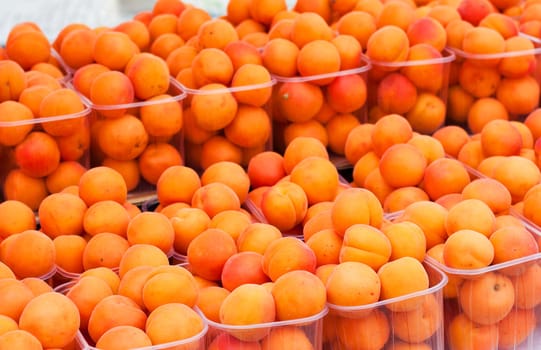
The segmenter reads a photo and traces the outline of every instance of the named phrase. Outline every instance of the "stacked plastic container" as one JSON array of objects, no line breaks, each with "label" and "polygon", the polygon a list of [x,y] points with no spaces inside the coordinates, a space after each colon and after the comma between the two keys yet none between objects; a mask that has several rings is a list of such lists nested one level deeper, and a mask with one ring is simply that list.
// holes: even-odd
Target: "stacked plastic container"
[{"label": "stacked plastic container", "polygon": [[[158,99],[151,99],[116,105],[101,105],[94,103],[87,99],[92,111],[92,115],[90,119],[92,131],[91,136],[92,149],[90,161],[90,167],[104,165],[110,166],[121,172],[127,181],[129,193],[129,200],[134,203],[141,203],[155,193],[157,178],[167,166],[184,164],[183,130],[182,109],[186,94],[180,85],[176,80],[171,79],[167,94]],[[160,130],[155,121],[145,121],[145,113],[151,118],[163,118],[166,114],[170,120],[172,133],[160,136]],[[132,136],[125,132],[125,128],[130,128],[133,132]],[[177,123],[172,120],[177,114],[180,118]],[[114,114],[119,117],[106,117]]]},{"label": "stacked plastic container", "polygon": [[183,85],[183,89],[187,94],[184,116],[186,125],[185,130],[185,144],[186,164],[200,172],[204,171],[208,166],[214,162],[223,160],[232,161],[246,167],[252,156],[259,152],[267,151],[273,149],[271,117],[269,109],[269,103],[274,80],[269,80],[268,82],[241,86],[228,86],[221,84],[210,84],[197,88],[191,88]]},{"label": "stacked plastic container", "polygon": [[[332,159],[338,167],[344,167],[344,147],[342,143],[330,141],[327,134],[332,131],[326,129],[325,125],[340,124],[347,126],[358,125],[366,120],[367,83],[368,72],[372,68],[369,60],[363,56],[357,68],[330,73],[307,76],[297,76],[293,77],[275,76],[277,83],[274,89],[274,98],[272,102],[272,112],[274,132],[274,146],[277,151],[284,151],[292,137],[300,135],[317,137],[327,141],[327,148]],[[332,139],[341,138],[344,143],[345,138],[338,136]],[[303,106],[303,102],[310,105]]]},{"label": "stacked plastic container", "polygon": [[[447,277],[442,271],[428,264],[424,264],[429,277],[430,287],[425,290],[377,302],[372,304],[355,306],[341,306],[328,303],[329,312],[324,321],[324,350],[369,348],[374,349],[406,349],[410,348],[429,349],[444,349],[444,308],[443,289],[447,282]],[[403,307],[407,305],[418,305],[407,312]]]},{"label": "stacked plastic container", "polygon": [[[34,210],[38,209],[40,203],[48,194],[59,190],[58,184],[70,184],[70,174],[80,173],[89,166],[90,154],[90,106],[65,85],[65,76],[56,79],[42,72],[35,72],[35,86],[29,85],[14,98],[4,99],[0,110],[2,117],[0,123],[0,185],[3,200],[14,199],[22,201]],[[1,65],[17,67],[15,62],[5,60]],[[41,108],[40,101],[46,101]],[[19,95],[24,96],[20,100]]]},{"label": "stacked plastic container", "polygon": [[541,77],[540,65],[541,51],[539,44],[539,40],[525,34],[519,33],[506,39],[508,42],[506,52],[490,54],[469,52],[449,45],[448,49],[456,55],[456,59],[453,63],[452,74],[449,83],[449,105],[447,119],[449,123],[462,125],[473,133],[480,132],[479,122],[474,121],[484,114],[489,113],[498,118],[514,120],[523,118],[539,107],[539,101]]}]

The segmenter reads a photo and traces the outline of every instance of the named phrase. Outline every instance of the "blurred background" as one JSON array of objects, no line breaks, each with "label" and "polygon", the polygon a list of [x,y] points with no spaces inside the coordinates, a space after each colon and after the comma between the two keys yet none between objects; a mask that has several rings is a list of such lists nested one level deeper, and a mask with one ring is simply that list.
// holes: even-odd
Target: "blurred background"
[{"label": "blurred background", "polygon": [[[0,44],[4,43],[11,27],[19,22],[32,21],[38,24],[49,38],[53,39],[62,28],[68,24],[76,22],[87,24],[91,27],[102,26],[113,26],[125,20],[132,18],[134,14],[140,11],[152,9],[155,1],[150,0],[26,0],[0,0],[0,6],[2,10],[0,14]],[[183,2],[204,8],[213,16],[224,14],[226,10],[227,0],[184,0]]]}]

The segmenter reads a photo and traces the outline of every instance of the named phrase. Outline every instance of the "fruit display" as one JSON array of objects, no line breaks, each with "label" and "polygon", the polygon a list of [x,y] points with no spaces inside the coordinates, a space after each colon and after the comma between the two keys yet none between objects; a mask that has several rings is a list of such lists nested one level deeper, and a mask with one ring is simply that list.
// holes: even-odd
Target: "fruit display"
[{"label": "fruit display", "polygon": [[177,0],[156,0],[146,9],[113,26],[91,27],[84,23],[69,23],[49,39],[35,22],[14,24],[0,51],[0,349],[162,349],[429,350],[532,350],[541,347],[540,302],[541,114],[540,99],[541,7],[533,0],[380,1],[372,0],[229,0],[223,13],[211,15],[204,7]]},{"label": "fruit display", "polygon": [[[366,273],[372,274],[372,270],[364,270],[363,264],[354,262],[344,263],[336,267],[343,272],[337,275],[333,273],[327,282],[336,288],[329,306],[329,314],[325,317],[324,340],[325,348],[331,349],[352,348],[382,348],[386,343],[399,349],[420,345],[429,348],[444,349],[444,330],[441,326],[443,318],[442,297],[442,288],[447,284],[447,278],[441,271],[429,266],[423,266],[415,259],[406,257],[394,261],[402,263],[401,267],[394,263],[390,263],[377,274],[382,284],[382,296],[379,301],[361,300],[347,300],[347,293],[352,293],[366,283],[359,281],[355,285],[348,280],[350,274],[367,277]],[[403,285],[402,295],[408,295],[407,299],[401,298],[396,295],[400,300],[394,302],[386,300],[387,296],[385,290],[390,283],[399,283]],[[390,274],[402,270],[411,274],[403,275],[404,281],[388,281]],[[423,281],[424,286],[413,286],[419,281]],[[410,277],[416,276],[415,281]],[[365,296],[368,291],[364,290]]]},{"label": "fruit display", "polygon": [[[178,265],[169,265],[167,259],[161,263],[157,262],[154,266],[140,264],[113,280],[107,280],[98,274],[83,275],[76,280],[62,284],[55,288],[55,292],[73,302],[79,311],[80,319],[79,329],[75,341],[84,348],[106,349],[111,348],[150,348],[154,345],[169,349],[184,347],[192,349],[204,349],[205,337],[208,328],[201,314],[194,308],[198,296],[196,278],[185,268]],[[135,289],[134,280],[144,282]]]}]

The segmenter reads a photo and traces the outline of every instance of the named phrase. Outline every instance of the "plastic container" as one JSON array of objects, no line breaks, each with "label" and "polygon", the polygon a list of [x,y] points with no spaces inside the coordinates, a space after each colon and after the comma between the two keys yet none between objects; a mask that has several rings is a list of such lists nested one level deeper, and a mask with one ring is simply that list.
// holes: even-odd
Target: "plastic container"
[{"label": "plastic container", "polygon": [[[429,264],[424,264],[429,277],[430,284],[428,289],[399,297],[361,306],[341,306],[328,303],[329,312],[323,322],[324,344],[323,349],[327,350],[348,349],[392,349],[399,344],[403,344],[401,348],[409,349],[408,345],[413,343],[416,347],[410,348],[444,350],[444,319],[443,296],[442,290],[447,283],[447,276],[440,270]],[[416,298],[423,299],[423,308],[429,308],[424,311],[422,309],[406,312],[391,311],[392,304]]]},{"label": "plastic container", "polygon": [[[206,350],[205,343],[206,337],[208,330],[208,325],[204,322],[204,327],[202,331],[196,335],[192,337],[182,340],[176,341],[145,347],[140,347],[136,350],[177,350],[181,349],[198,350]],[[80,349],[89,350],[99,350],[99,349],[89,344],[84,336],[81,332],[77,332],[76,343],[84,346]]]},{"label": "plastic container", "polygon": [[[287,347],[279,349],[281,350],[309,349],[306,346],[306,339],[310,342],[312,350],[322,350],[323,317],[328,313],[328,308],[325,307],[322,311],[315,315],[299,319],[271,322],[244,326],[236,325],[225,325],[205,318],[209,326],[207,338],[207,349],[219,337],[224,349],[234,348],[259,348],[259,344],[264,343],[269,333],[276,332],[286,332],[287,340]],[[246,342],[250,343],[255,342],[256,344],[244,344],[241,342]],[[302,345],[296,341],[297,336]],[[251,338],[260,340],[256,340],[246,341]]]},{"label": "plastic container", "polygon": [[374,122],[384,115],[391,114],[398,114],[404,116],[412,126],[413,130],[425,134],[431,134],[445,123],[448,91],[451,68],[451,64],[455,59],[455,54],[449,50],[444,50],[439,58],[416,60],[411,60],[399,62],[385,62],[370,60],[372,67],[368,75],[369,96],[368,101],[368,122]]},{"label": "plastic container", "polygon": [[282,154],[290,139],[296,135],[316,136],[326,143],[329,155],[338,168],[345,168],[351,166],[345,159],[344,154],[345,133],[350,127],[340,128],[341,124],[351,126],[365,121],[367,116],[367,97],[369,93],[367,85],[368,73],[372,67],[367,57],[362,56],[360,66],[356,68],[333,73],[308,76],[299,76],[291,77],[275,76],[277,83],[274,87],[274,97],[272,103],[272,109],[274,149]]},{"label": "plastic container", "polygon": [[[154,136],[142,122],[140,116],[142,110],[154,106],[163,105],[166,109],[168,104],[179,104],[182,109],[186,94],[176,80],[171,79],[167,98],[156,100],[139,101],[127,104],[117,105],[96,105],[84,97],[93,110],[91,121],[92,133],[92,149],[90,163],[91,167],[105,165],[115,168],[121,172],[125,171],[129,174],[125,176],[128,188],[128,200],[133,203],[140,204],[155,193],[157,179],[166,166],[184,164],[183,131],[183,126],[173,134],[168,136]],[[144,132],[139,133],[136,139],[120,139],[118,132],[114,126],[107,129],[115,128],[110,134],[117,137],[106,136],[97,129],[120,118],[109,118],[104,115],[111,113],[120,116],[137,119],[137,121],[123,124],[128,128],[139,130],[144,127]],[[137,147],[141,148],[137,151],[132,151]],[[129,149],[126,145],[132,145]]]},{"label": "plastic container", "polygon": [[[77,113],[9,122],[0,122],[0,133],[11,134],[19,133],[24,128],[26,137],[14,144],[0,143],[0,200],[18,199],[30,206],[33,210],[37,210],[42,200],[50,193],[60,190],[46,183],[49,176],[62,164],[69,161],[78,163],[87,169],[90,164],[90,125],[89,120],[91,113],[90,107],[85,104],[83,110]],[[25,141],[24,151],[21,152],[21,160],[27,165],[22,169],[16,158],[15,149]],[[51,130],[52,126],[56,129],[65,128],[61,137]]]},{"label": "plastic container", "polygon": [[[199,309],[195,308],[195,311],[202,316],[204,327],[201,332],[189,338],[177,341],[152,346],[136,348],[138,350],[177,350],[181,349],[192,350],[205,350],[206,336],[208,332],[209,328],[208,324]],[[99,350],[99,348],[94,347],[80,329],[76,336],[74,348],[76,350]],[[65,295],[76,282],[73,280],[54,287],[54,291]]]},{"label": "plastic container", "polygon": [[[501,54],[471,54],[458,49],[449,47],[448,50],[456,55],[449,84],[449,106],[447,118],[448,123],[461,125],[470,129],[467,116],[472,107],[477,101],[487,98],[493,98],[502,103],[510,119],[518,119],[523,118],[538,107],[541,82],[541,40],[523,34],[519,35],[533,42],[533,49],[506,52]],[[464,100],[464,96],[471,100],[468,104],[469,108],[459,108],[459,103],[468,103]],[[521,66],[527,68],[515,71],[511,70]],[[469,130],[474,133],[481,130]]]},{"label": "plastic container", "polygon": [[[460,341],[470,345],[470,349],[476,349],[471,345],[477,342],[490,346],[482,348],[528,350],[539,349],[541,345],[541,325],[537,317],[541,311],[540,300],[539,277],[530,281],[526,278],[541,269],[541,253],[533,255],[481,269],[467,270],[449,268],[429,257],[425,258],[428,263],[443,271],[459,285],[456,289],[457,297],[444,299],[446,323],[446,348],[454,349],[454,343]],[[506,300],[495,300],[494,294],[489,296],[485,293],[480,297],[477,293],[481,285],[492,281],[495,294],[499,289],[501,295],[506,296],[508,290],[515,299],[509,311],[503,313],[496,308],[503,307]],[[486,306],[490,300],[496,311],[489,313],[477,311],[471,315],[471,312]],[[500,319],[503,314],[503,320],[491,322],[487,318]],[[521,275],[515,276],[509,274],[521,270]]]},{"label": "plastic container", "polygon": [[[232,87],[227,87],[223,85],[217,86],[213,89],[202,88],[196,89],[183,86],[183,90],[187,93],[184,116],[185,124],[184,145],[187,165],[201,173],[212,163],[223,160],[232,161],[246,168],[249,161],[254,154],[273,149],[273,132],[269,107],[272,89],[276,82],[272,79],[266,83]],[[249,93],[252,97],[244,97]],[[199,100],[194,104],[194,99]],[[253,104],[247,102],[253,100]]]}]

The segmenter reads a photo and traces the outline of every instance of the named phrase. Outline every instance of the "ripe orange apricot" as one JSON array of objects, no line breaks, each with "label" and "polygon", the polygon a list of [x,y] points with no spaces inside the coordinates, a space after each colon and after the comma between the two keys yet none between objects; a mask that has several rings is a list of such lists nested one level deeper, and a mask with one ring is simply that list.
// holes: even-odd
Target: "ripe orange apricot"
[{"label": "ripe orange apricot", "polygon": [[470,181],[470,177],[467,170],[462,163],[455,159],[449,158],[439,158],[426,166],[423,182],[423,188],[432,200],[435,200],[445,194],[452,193],[460,193],[463,189]]},{"label": "ripe orange apricot", "polygon": [[[328,302],[336,305],[347,306],[356,306],[365,305],[377,302],[379,299],[381,287],[379,278],[373,268],[361,262],[352,261],[342,262],[334,267],[330,273],[327,280],[326,285]],[[364,283],[359,283],[361,279]]]},{"label": "ripe orange apricot", "polygon": [[437,299],[433,294],[427,294],[422,298],[424,299],[420,307],[411,311],[403,312],[394,312],[390,318],[391,326],[393,329],[395,336],[404,341],[410,343],[421,343],[425,341],[435,334],[439,328],[444,316]]},{"label": "ripe orange apricot", "polygon": [[87,242],[83,236],[75,235],[61,235],[54,238],[53,242],[55,246],[55,262],[57,267],[69,273],[82,273],[84,269],[82,262],[82,255]]},{"label": "ripe orange apricot", "polygon": [[126,233],[130,217],[126,208],[121,204],[112,200],[103,200],[95,203],[88,207],[83,216],[83,224],[84,232],[92,236],[104,232],[113,233],[126,238]]},{"label": "ripe orange apricot", "polygon": [[458,299],[461,307],[463,311],[472,321],[482,325],[489,325],[494,324],[501,320],[511,311],[515,299],[513,285],[510,279],[506,276],[497,272],[489,272],[477,278],[465,280],[462,285]]},{"label": "ripe orange apricot", "polygon": [[332,209],[332,215],[333,225],[338,235],[343,236],[348,228],[354,224],[367,224],[377,228],[381,227],[383,220],[383,209],[375,194],[365,189],[353,187],[344,190],[339,193],[335,199]]},{"label": "ripe orange apricot", "polygon": [[450,237],[455,232],[464,229],[468,229],[476,231],[483,234],[488,237],[492,234],[495,226],[495,215],[486,203],[478,199],[464,199],[453,206],[449,209],[445,223],[447,233]]},{"label": "ripe orange apricot", "polygon": [[291,320],[313,316],[323,311],[325,307],[326,297],[326,288],[322,281],[312,272],[304,270],[292,270],[283,274],[274,281],[271,288],[271,292],[275,302],[276,314],[276,319],[280,321],[287,320]]},{"label": "ripe orange apricot", "polygon": [[[395,144],[385,150],[385,152],[381,155],[379,168],[382,176],[386,183],[395,188],[399,187],[416,186],[422,181],[427,164],[427,160],[423,154],[415,147],[409,144]],[[405,166],[406,162],[409,166]]]},{"label": "ripe orange apricot", "polygon": [[[224,264],[233,255],[237,252],[236,244],[233,238],[226,232],[220,229],[212,228],[208,228],[202,232],[192,240],[187,249],[187,258],[193,273],[211,281],[216,281],[220,280]],[[210,257],[208,252],[212,252],[212,256]]]},{"label": "ripe orange apricot", "polygon": [[[21,330],[25,330],[36,336],[44,347],[51,348],[57,347],[61,348],[69,344],[74,340],[80,325],[79,313],[75,304],[66,296],[60,293],[53,291],[36,296],[29,302],[21,314],[19,321],[19,326]],[[47,318],[42,318],[44,314],[48,315]]]},{"label": "ripe orange apricot", "polygon": [[179,266],[175,266],[167,267],[156,267],[144,283],[142,289],[142,301],[147,311],[151,312],[160,306],[170,303],[181,303],[191,307],[196,305],[198,293],[198,287],[194,277],[190,272],[183,267]]},{"label": "ripe orange apricot", "polygon": [[[405,256],[388,262],[379,268],[377,272],[381,283],[381,293],[380,298],[384,300],[428,289],[429,283],[428,273],[420,261],[412,257]],[[385,305],[392,311],[410,311],[419,307],[423,303],[423,298],[417,297],[387,304]]]},{"label": "ripe orange apricot", "polygon": [[141,52],[133,55],[126,66],[124,72],[130,79],[134,87],[135,95],[139,99],[144,100],[159,95],[167,93],[170,86],[170,73],[167,64],[162,58],[147,52]]},{"label": "ripe orange apricot", "polygon": [[36,229],[36,217],[32,209],[24,203],[16,200],[4,200],[0,205],[0,220],[3,224],[0,230],[0,238],[5,238],[13,234],[30,229]]},{"label": "ripe orange apricot", "polygon": [[117,326],[110,329],[101,336],[96,343],[96,347],[105,349],[108,348],[132,348],[152,346],[152,342],[146,333],[142,330],[133,326],[126,325],[124,326]]},{"label": "ripe orange apricot", "polygon": [[[312,156],[303,159],[290,171],[290,181],[297,184],[302,187],[307,196],[309,205],[324,201],[333,200],[338,192],[339,180],[339,175],[337,169],[331,161],[322,157]],[[316,179],[313,174],[319,174]]]},{"label": "ripe orange apricot", "polygon": [[127,297],[117,294],[113,294],[102,299],[95,305],[90,315],[88,322],[88,332],[92,340],[97,342],[104,333],[115,326],[124,325],[130,325],[140,329],[144,329],[147,317],[144,311],[133,301]]},{"label": "ripe orange apricot", "polygon": [[169,265],[168,255],[159,248],[151,244],[134,244],[129,247],[123,255],[119,266],[118,277],[122,278],[128,271],[138,266],[154,266]]},{"label": "ripe orange apricot", "polygon": [[139,244],[150,244],[159,248],[166,254],[172,250],[174,238],[174,230],[171,223],[167,217],[163,214],[155,212],[142,212],[131,219],[127,227],[126,236],[130,245]]},{"label": "ripe orange apricot", "polygon": [[390,240],[381,230],[372,226],[365,224],[353,224],[346,229],[344,235],[339,258],[340,262],[353,261],[361,262],[369,266],[376,271],[383,265],[389,261],[391,255],[392,247]]},{"label": "ripe orange apricot", "polygon": [[15,234],[11,235],[0,242],[0,260],[10,268],[16,276],[20,278],[31,277],[41,277],[54,270],[55,256],[55,248],[52,239],[43,232],[35,230],[26,230]]},{"label": "ripe orange apricot", "polygon": [[118,268],[123,255],[129,247],[130,245],[126,238],[117,234],[109,232],[102,232],[94,235],[89,239],[83,251],[82,260],[84,269],[86,270],[97,267],[101,267]]},{"label": "ripe orange apricot", "polygon": [[269,243],[263,254],[263,259],[262,264],[263,270],[269,277],[272,281],[276,281],[279,277],[291,270],[304,270],[313,273],[316,268],[316,258],[315,254],[306,243],[293,237],[288,236],[284,236]]},{"label": "ripe orange apricot", "polygon": [[170,303],[159,306],[151,313],[148,316],[145,328],[147,334],[154,344],[162,344],[187,339],[195,336],[201,333],[204,329],[204,320],[193,308],[181,303]]},{"label": "ripe orange apricot", "polygon": [[139,48],[131,39],[128,35],[122,32],[114,31],[104,31],[96,37],[93,50],[93,56],[95,61],[108,67],[114,70],[118,70],[122,71],[126,66],[133,56],[139,52]]},{"label": "ripe orange apricot", "polygon": [[448,330],[449,335],[448,337],[450,346],[456,348],[492,348],[497,347],[498,331],[496,324],[486,325],[478,325],[470,319],[464,313],[460,313],[453,317],[449,323]]},{"label": "ripe orange apricot", "polygon": [[8,349],[13,348],[22,349],[35,350],[44,349],[39,339],[30,332],[25,330],[19,329],[14,329],[6,332],[0,335],[0,349]]},{"label": "ripe orange apricot", "polygon": [[451,236],[448,237],[444,244],[443,251],[443,257],[445,265],[455,268],[471,269],[482,268],[488,266],[492,263],[494,256],[494,248],[488,237],[481,233],[473,230],[463,229],[454,232]]},{"label": "ripe orange apricot", "polygon": [[79,195],[85,202],[89,206],[100,200],[105,200],[107,199],[114,200],[120,203],[124,203],[127,198],[127,189],[126,184],[122,175],[113,169],[103,166],[98,167],[94,167],[86,171],[81,177],[78,185],[79,187]]},{"label": "ripe orange apricot", "polygon": [[80,318],[80,327],[86,330],[88,326],[88,321],[93,309],[98,302],[104,298],[114,294],[107,282],[95,276],[86,276],[84,277],[80,277],[69,289],[65,294],[76,306],[79,312]]},{"label": "ripe orange apricot", "polygon": [[0,308],[0,314],[9,317],[18,323],[21,314],[29,301],[33,299],[34,295],[28,286],[21,281],[16,279],[7,278],[0,281],[0,300],[2,301],[2,305]]}]

